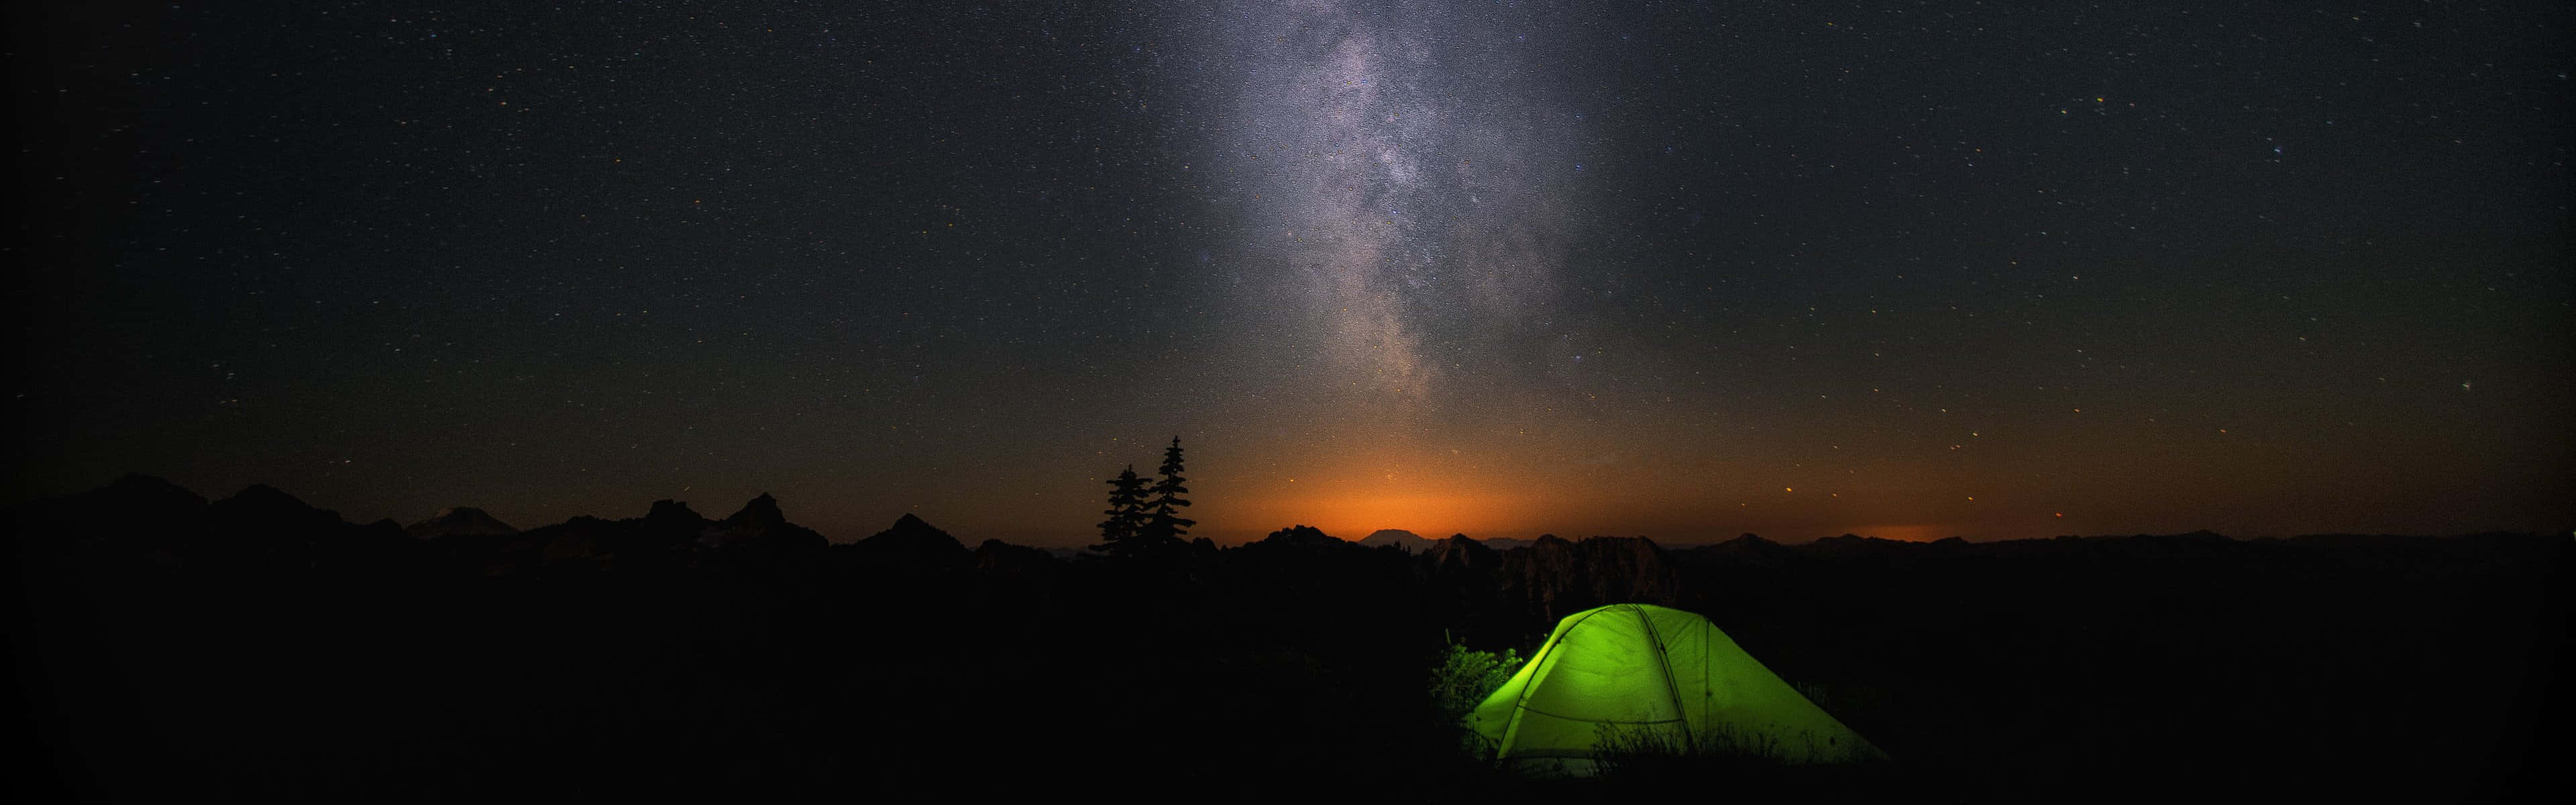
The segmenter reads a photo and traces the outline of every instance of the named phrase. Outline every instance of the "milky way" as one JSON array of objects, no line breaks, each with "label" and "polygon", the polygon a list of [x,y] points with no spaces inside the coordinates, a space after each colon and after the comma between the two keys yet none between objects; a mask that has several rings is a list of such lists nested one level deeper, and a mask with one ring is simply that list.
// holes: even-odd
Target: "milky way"
[{"label": "milky way", "polygon": [[1523,331],[1549,314],[1573,214],[1563,199],[1580,170],[1573,147],[1583,124],[1541,76],[1526,32],[1531,20],[1510,14],[1482,18],[1441,6],[1384,7],[1339,2],[1238,4],[1223,23],[1240,79],[1230,121],[1213,152],[1242,208],[1235,258],[1245,262],[1243,301],[1285,315],[1290,338],[1314,343],[1317,372],[1307,381],[1346,393],[1337,397],[1408,406],[1458,399],[1451,388],[1479,375],[1482,364],[1535,360]]}]

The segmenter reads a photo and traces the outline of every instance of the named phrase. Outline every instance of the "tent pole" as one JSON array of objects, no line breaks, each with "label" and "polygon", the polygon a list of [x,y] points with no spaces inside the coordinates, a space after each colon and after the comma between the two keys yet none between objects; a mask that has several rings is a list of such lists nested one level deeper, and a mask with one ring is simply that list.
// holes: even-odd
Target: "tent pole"
[{"label": "tent pole", "polygon": [[1689,711],[1680,699],[1668,655],[1668,646],[1643,608],[1630,605],[1631,611],[1636,613],[1654,646],[1654,654],[1662,671],[1662,678],[1668,694],[1668,698],[1673,704],[1675,717],[1681,719],[1686,751],[1696,752],[1696,738],[1693,727],[1688,718]]}]

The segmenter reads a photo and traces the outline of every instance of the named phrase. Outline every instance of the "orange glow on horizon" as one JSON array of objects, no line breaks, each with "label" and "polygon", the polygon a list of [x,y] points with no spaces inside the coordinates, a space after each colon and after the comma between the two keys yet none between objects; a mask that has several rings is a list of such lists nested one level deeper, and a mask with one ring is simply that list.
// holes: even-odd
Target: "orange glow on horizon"
[{"label": "orange glow on horizon", "polygon": [[1281,497],[1258,502],[1255,511],[1281,512],[1268,521],[1228,523],[1226,530],[1254,532],[1252,538],[1296,523],[1315,527],[1337,538],[1356,541],[1380,529],[1404,529],[1435,541],[1457,532],[1480,538],[1530,535],[1518,534],[1537,514],[1526,505],[1506,496],[1437,493],[1300,497]]},{"label": "orange glow on horizon", "polygon": [[1850,529],[1845,532],[1861,536],[1907,542],[1931,542],[1957,535],[1951,527],[1940,524],[1916,524],[1910,525],[1892,524],[1863,526]]}]

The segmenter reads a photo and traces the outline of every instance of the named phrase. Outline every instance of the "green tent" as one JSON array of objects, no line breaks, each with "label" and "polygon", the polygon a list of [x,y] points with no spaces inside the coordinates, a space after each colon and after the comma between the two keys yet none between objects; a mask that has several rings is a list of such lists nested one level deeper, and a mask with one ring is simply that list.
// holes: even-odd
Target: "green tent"
[{"label": "green tent", "polygon": [[1750,752],[1793,763],[1883,759],[1884,753],[1830,715],[1742,650],[1731,638],[1697,614],[1653,605],[1619,604],[1579,612],[1564,618],[1530,661],[1472,712],[1469,726],[1491,743],[1498,759],[1544,761],[1569,773],[1585,773],[1602,739],[1613,736],[1630,747],[1642,742],[1685,751]]}]

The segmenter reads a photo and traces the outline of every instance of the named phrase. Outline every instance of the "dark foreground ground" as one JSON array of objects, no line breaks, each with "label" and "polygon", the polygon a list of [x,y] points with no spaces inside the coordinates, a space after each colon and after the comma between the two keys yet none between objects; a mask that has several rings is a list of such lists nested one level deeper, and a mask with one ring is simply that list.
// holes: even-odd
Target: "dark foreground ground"
[{"label": "dark foreground ground", "polygon": [[[1921,545],[1842,538],[1794,548],[1753,540],[1675,551],[1633,539],[1551,540],[1503,554],[1452,541],[1418,555],[1348,545],[1295,529],[1241,549],[1185,548],[1134,562],[1068,562],[994,542],[972,550],[914,519],[853,546],[826,546],[760,501],[721,521],[666,505],[635,521],[584,520],[512,535],[417,540],[389,522],[362,527],[259,488],[213,504],[148,478],[11,511],[18,588],[9,632],[32,751],[11,785],[56,797],[156,802],[219,795],[370,801],[635,795],[850,799],[927,786],[957,795],[1059,794],[1080,788],[1262,799],[1302,792],[1476,801],[1682,786],[1704,797],[1778,795],[1809,801],[2095,800],[2161,796],[2346,796],[2378,801],[2554,800],[2564,792],[2562,664],[2571,544],[2566,534],[2235,541],[2213,535]],[[1427,689],[1449,639],[1526,654],[1562,614],[1627,599],[1699,611],[1899,761],[1869,769],[1776,769],[1715,760],[1650,767],[1623,780],[1529,783],[1463,756]]]}]

